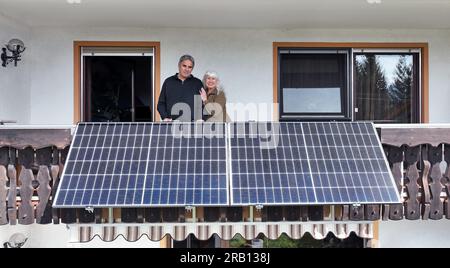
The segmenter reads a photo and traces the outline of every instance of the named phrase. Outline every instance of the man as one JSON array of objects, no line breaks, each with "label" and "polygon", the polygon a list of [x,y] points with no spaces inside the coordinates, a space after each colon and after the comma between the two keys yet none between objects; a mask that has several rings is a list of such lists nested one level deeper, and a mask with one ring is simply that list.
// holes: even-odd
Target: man
[{"label": "man", "polygon": [[[195,64],[194,58],[189,55],[184,55],[179,58],[178,66],[179,72],[165,80],[162,87],[157,107],[162,119],[167,122],[172,120],[189,121],[194,121],[201,118],[201,100],[199,94],[200,90],[202,87],[202,82],[191,74]],[[195,103],[196,101],[200,103],[199,108]],[[195,108],[200,110],[195,112]]]}]

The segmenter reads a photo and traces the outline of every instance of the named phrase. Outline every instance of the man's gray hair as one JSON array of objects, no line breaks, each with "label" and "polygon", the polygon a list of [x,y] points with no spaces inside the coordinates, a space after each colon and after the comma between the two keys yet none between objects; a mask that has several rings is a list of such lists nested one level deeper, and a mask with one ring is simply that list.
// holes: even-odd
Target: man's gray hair
[{"label": "man's gray hair", "polygon": [[182,56],[181,56],[179,60],[178,65],[180,65],[183,61],[188,60],[192,62],[193,68],[195,64],[195,61],[193,57],[190,55],[186,54]]}]

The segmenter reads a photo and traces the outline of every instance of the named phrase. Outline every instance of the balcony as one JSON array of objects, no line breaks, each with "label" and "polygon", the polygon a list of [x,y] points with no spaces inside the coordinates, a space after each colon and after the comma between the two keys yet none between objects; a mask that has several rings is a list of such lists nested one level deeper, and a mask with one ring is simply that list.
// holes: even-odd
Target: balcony
[{"label": "balcony", "polygon": [[[397,186],[404,199],[403,205],[355,205],[266,207],[259,209],[252,207],[224,207],[208,208],[199,207],[188,210],[184,208],[101,208],[90,211],[83,209],[52,209],[52,202],[70,145],[72,127],[41,127],[37,128],[29,126],[20,127],[4,126],[0,127],[0,225],[9,224],[74,224],[81,228],[103,228],[102,232],[113,239],[114,235],[108,233],[108,227],[119,226],[137,239],[141,230],[137,226],[148,225],[155,241],[166,233],[178,234],[179,239],[192,232],[197,233],[207,238],[212,233],[216,232],[230,238],[236,232],[244,233],[244,237],[254,237],[260,232],[277,235],[283,231],[294,237],[300,237],[304,232],[317,233],[316,238],[331,231],[345,238],[351,230],[363,237],[371,235],[366,226],[377,220],[430,220],[450,219],[450,205],[449,201],[450,185],[450,125],[379,125],[377,128]],[[88,234],[84,240],[90,239]]]}]

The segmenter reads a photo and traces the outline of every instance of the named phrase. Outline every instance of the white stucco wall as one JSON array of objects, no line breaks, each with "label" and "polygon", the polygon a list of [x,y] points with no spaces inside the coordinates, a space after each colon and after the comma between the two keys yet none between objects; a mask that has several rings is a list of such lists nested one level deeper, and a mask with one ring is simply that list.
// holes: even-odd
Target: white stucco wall
[{"label": "white stucco wall", "polygon": [[145,236],[135,242],[128,242],[123,237],[119,237],[115,240],[110,242],[104,242],[96,236],[92,241],[85,243],[69,243],[70,238],[69,231],[66,224],[58,224],[60,225],[49,224],[45,225],[33,224],[31,225],[8,225],[0,226],[0,248],[4,242],[8,241],[11,235],[15,233],[22,233],[27,239],[27,240],[23,247],[26,248],[44,248],[67,247],[83,248],[100,247],[108,248],[109,247],[136,247],[159,248],[161,243],[151,241]]},{"label": "white stucco wall", "polygon": [[65,225],[55,225],[51,224],[45,225],[39,225],[35,224],[31,225],[19,225],[6,225],[0,226],[0,241],[1,245],[9,240],[10,236],[15,233],[21,233],[28,238],[23,247],[66,247],[69,239],[69,233]]},{"label": "white stucco wall", "polygon": [[379,226],[379,247],[405,248],[416,248],[420,247],[424,248],[431,247],[441,247],[450,248],[450,220],[444,219],[443,220],[413,221],[404,220],[402,221],[393,221],[381,222]]},{"label": "white stucco wall", "polygon": [[[213,69],[219,72],[226,89],[229,102],[240,102],[273,103],[272,72],[272,41],[335,42],[428,42],[430,51],[429,55],[430,105],[430,122],[450,122],[450,114],[446,110],[450,95],[450,31],[434,30],[294,30],[196,29],[106,28],[47,28],[33,28],[31,45],[33,49],[33,61],[31,73],[31,122],[35,124],[71,124],[73,116],[73,40],[134,41],[161,41],[161,82],[168,76],[177,72],[177,60],[181,54],[190,53],[196,58],[195,75],[199,77],[208,69]],[[271,119],[270,112],[258,118],[264,120]]]},{"label": "white stucco wall", "polygon": [[30,73],[29,68],[31,60],[30,56],[32,49],[30,49],[30,28],[23,25],[18,22],[8,18],[0,14],[0,48],[3,48],[11,38],[18,38],[22,40],[27,48],[22,57],[22,61],[18,62],[18,66],[14,68],[14,63],[11,63],[5,68],[0,65],[0,120],[15,120],[22,124],[30,123],[30,114],[31,110],[30,101]]}]

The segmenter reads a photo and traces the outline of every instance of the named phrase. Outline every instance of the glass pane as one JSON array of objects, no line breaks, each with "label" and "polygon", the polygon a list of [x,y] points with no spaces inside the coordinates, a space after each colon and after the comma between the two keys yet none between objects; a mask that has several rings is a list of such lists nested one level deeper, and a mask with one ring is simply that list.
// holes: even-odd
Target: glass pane
[{"label": "glass pane", "polygon": [[152,57],[132,56],[84,56],[84,89],[85,121],[100,122],[108,121],[113,122],[144,121],[152,121],[151,105],[152,97]]},{"label": "glass pane", "polygon": [[153,74],[152,65],[153,57],[134,57],[135,63],[136,65],[134,78],[135,80],[134,84],[135,90],[134,102],[135,108],[135,121],[140,122],[147,122],[152,121],[152,95],[153,81],[152,72]]},{"label": "glass pane", "polygon": [[341,113],[341,88],[283,88],[283,108],[284,112],[289,113]]},{"label": "glass pane", "polygon": [[347,116],[346,111],[347,100],[348,96],[347,91],[347,53],[327,52],[320,52],[316,53],[308,50],[303,51],[299,50],[294,53],[288,54],[280,53],[280,73],[281,115],[297,116],[304,118],[311,116]]},{"label": "glass pane", "polygon": [[355,55],[354,68],[355,115],[355,120],[370,120],[382,123],[412,123],[417,121],[418,107],[416,103],[418,99],[418,80],[416,76],[418,72],[415,65],[414,54],[383,54],[367,53]]}]

